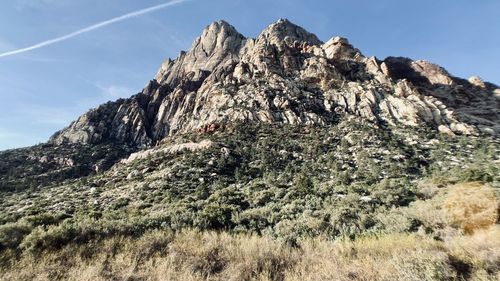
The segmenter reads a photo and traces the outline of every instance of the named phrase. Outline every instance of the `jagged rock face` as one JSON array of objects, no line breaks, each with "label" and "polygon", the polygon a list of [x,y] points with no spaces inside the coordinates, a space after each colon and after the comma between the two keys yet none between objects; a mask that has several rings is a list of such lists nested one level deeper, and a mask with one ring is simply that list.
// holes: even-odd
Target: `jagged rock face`
[{"label": "jagged rock face", "polygon": [[424,61],[415,61],[405,58],[390,57],[382,61],[372,57],[366,58],[344,38],[335,37],[323,44],[316,36],[286,20],[280,20],[264,30],[256,39],[246,38],[224,21],[215,22],[206,28],[188,52],[183,52],[174,60],[166,59],[155,77],[142,92],[128,99],[108,103],[90,111],[51,138],[55,143],[68,142],[95,143],[107,141],[126,143],[136,146],[150,146],[167,136],[189,132],[214,124],[221,125],[239,121],[246,121],[308,125],[320,125],[332,122],[343,115],[355,115],[377,124],[384,124],[418,126],[426,125],[446,133],[473,134],[486,133],[496,135],[500,132],[499,113],[499,88],[476,77],[466,80],[453,77],[441,67]]},{"label": "jagged rock face", "polygon": [[158,73],[155,78],[160,84],[169,84],[174,87],[185,78],[191,81],[196,81],[203,80],[211,72],[215,69],[238,61],[238,54],[240,49],[246,40],[244,36],[237,32],[234,27],[223,21],[219,21],[212,24],[205,29],[200,37],[196,39],[191,48],[188,52],[182,52],[175,61],[169,59],[163,63]]}]

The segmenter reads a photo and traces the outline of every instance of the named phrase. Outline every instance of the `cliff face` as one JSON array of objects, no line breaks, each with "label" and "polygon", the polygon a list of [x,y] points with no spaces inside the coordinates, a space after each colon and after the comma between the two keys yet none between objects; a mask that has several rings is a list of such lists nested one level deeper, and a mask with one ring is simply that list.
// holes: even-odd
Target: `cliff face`
[{"label": "cliff face", "polygon": [[188,52],[183,52],[174,60],[167,59],[161,66],[154,80],[150,81],[142,92],[130,98],[107,103],[86,113],[68,127],[55,134],[50,141],[56,144],[63,142],[93,144],[109,141],[128,144],[139,147],[147,147],[167,136],[226,125],[239,121],[309,125],[319,125],[331,123],[344,116],[355,115],[382,126],[391,125],[428,126],[445,133],[474,135],[479,134],[497,135],[500,131],[499,112],[500,89],[495,85],[487,83],[476,77],[465,80],[454,77],[441,67],[425,61],[415,61],[405,58],[389,57],[382,61],[374,57],[366,57],[349,43],[347,39],[336,37],[323,44],[315,35],[286,20],[280,20],[265,29],[256,39],[246,38],[224,21],[216,22],[207,27]]}]

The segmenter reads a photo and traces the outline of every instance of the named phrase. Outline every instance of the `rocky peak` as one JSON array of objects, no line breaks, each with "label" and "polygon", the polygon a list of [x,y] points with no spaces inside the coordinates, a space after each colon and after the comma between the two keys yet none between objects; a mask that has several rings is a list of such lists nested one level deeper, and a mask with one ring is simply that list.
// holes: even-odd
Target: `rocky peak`
[{"label": "rocky peak", "polygon": [[55,142],[92,143],[113,142],[126,143],[138,147],[151,146],[169,136],[192,132],[213,132],[203,128],[224,128],[235,122],[258,122],[303,125],[319,125],[330,124],[341,118],[361,118],[378,126],[425,126],[450,134],[478,134],[483,133],[495,135],[500,134],[499,112],[500,87],[490,83],[456,78],[437,65],[424,61],[398,57],[389,57],[382,61],[374,57],[366,58],[344,38],[335,37],[324,44],[313,34],[287,20],[282,19],[270,25],[255,39],[248,39],[236,31],[234,27],[223,21],[215,22],[206,27],[187,52],[183,52],[174,60],[168,59],[162,65],[157,75],[140,94],[103,105],[85,114],[67,128],[55,134],[51,140]]},{"label": "rocky peak", "polygon": [[161,84],[173,84],[178,83],[180,79],[191,73],[195,73],[191,79],[200,79],[204,71],[212,72],[218,65],[224,65],[233,63],[238,60],[238,53],[245,39],[233,26],[222,20],[210,24],[205,28],[201,35],[194,42],[188,52],[182,52],[175,61],[169,59],[163,63],[155,78]]},{"label": "rocky peak", "polygon": [[[195,40],[189,52],[194,54],[199,61],[194,63],[206,64],[208,58],[219,53],[228,53],[237,54],[241,46],[241,42],[246,38],[238,32],[233,26],[222,20],[220,20],[211,24],[205,28],[201,36]],[[208,66],[205,70],[211,70],[214,66]]]},{"label": "rocky peak", "polygon": [[310,45],[321,45],[322,43],[317,37],[317,36],[307,31],[301,27],[294,24],[287,19],[279,19],[278,21],[270,25],[258,36],[257,41],[265,40],[271,44],[278,45],[282,45],[285,40],[287,44],[288,43],[292,43],[296,41],[302,43],[304,42]]}]

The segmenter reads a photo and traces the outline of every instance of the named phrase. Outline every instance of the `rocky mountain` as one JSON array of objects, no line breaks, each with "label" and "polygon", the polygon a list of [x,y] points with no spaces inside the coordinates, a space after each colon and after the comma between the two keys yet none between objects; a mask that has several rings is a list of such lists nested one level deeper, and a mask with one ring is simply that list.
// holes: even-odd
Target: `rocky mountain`
[{"label": "rocky mountain", "polygon": [[154,79],[137,95],[98,106],[50,138],[46,144],[0,152],[0,280],[500,280],[500,240],[499,207],[500,189],[499,88],[478,78],[459,79],[433,63],[397,57],[382,59],[366,57],[344,38],[335,37],[323,43],[316,36],[284,19],[267,27],[256,39],[246,38],[223,20],[208,26],[189,51],[163,63]]},{"label": "rocky mountain", "polygon": [[500,131],[499,112],[500,88],[477,77],[466,80],[455,77],[442,68],[429,62],[399,57],[389,57],[381,61],[375,57],[366,57],[344,38],[335,37],[324,43],[311,33],[285,19],[281,19],[267,27],[257,38],[246,38],[232,26],[224,21],[215,22],[208,26],[194,42],[190,50],[181,52],[176,59],[163,62],[157,74],[141,92],[129,98],[107,103],[86,113],[68,127],[55,134],[49,141],[54,144],[71,143],[84,144],[121,143],[140,148],[151,147],[167,137],[195,131],[204,132],[218,130],[237,122],[259,122],[276,124],[317,125],[333,124],[340,118],[351,116],[361,117],[379,127],[396,126],[425,126],[446,134],[480,135],[484,134],[497,136]]}]

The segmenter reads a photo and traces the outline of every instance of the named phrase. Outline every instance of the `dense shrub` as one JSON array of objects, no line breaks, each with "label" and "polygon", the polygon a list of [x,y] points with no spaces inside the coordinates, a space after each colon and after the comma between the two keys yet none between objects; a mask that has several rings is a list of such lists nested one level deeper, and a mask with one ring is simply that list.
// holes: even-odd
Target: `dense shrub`
[{"label": "dense shrub", "polygon": [[18,246],[27,234],[31,232],[33,228],[32,224],[25,221],[20,221],[13,223],[8,223],[0,226],[0,251],[4,250],[8,248],[14,248]]}]

